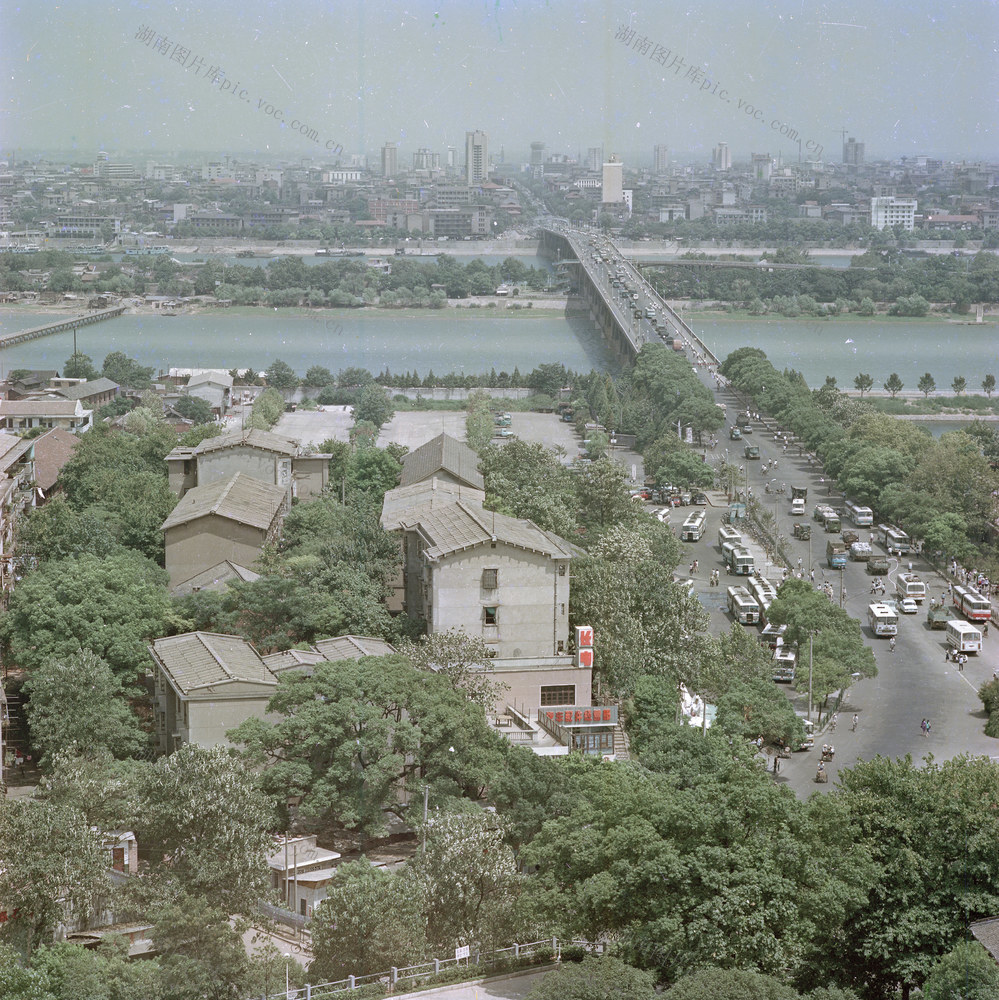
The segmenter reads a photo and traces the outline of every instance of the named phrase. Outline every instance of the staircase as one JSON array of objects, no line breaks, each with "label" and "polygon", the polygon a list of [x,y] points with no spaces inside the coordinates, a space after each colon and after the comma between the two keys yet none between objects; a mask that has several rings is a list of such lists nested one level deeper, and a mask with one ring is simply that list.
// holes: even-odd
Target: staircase
[{"label": "staircase", "polygon": [[620,718],[613,731],[613,752],[616,760],[630,760],[630,740]]}]

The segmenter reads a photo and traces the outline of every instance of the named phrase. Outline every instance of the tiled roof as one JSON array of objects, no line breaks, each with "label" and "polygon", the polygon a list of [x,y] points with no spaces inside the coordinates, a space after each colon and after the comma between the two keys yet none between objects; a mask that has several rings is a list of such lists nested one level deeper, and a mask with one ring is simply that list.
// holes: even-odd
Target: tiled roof
[{"label": "tiled roof", "polygon": [[298,445],[292,440],[260,429],[245,429],[235,433],[221,435],[206,439],[199,444],[195,450],[195,454],[203,454],[234,447],[247,446],[291,456],[298,456]]},{"label": "tiled roof", "polygon": [[443,433],[405,456],[402,461],[403,467],[399,485],[405,486],[429,479],[435,474],[443,470],[470,486],[484,489],[484,480],[478,469],[478,456],[469,446],[446,434]]},{"label": "tiled roof", "polygon": [[236,473],[231,477],[190,489],[181,499],[160,528],[165,530],[211,514],[264,530],[268,530],[288,496],[284,488],[264,483],[242,473]]},{"label": "tiled roof", "polygon": [[993,917],[972,922],[969,927],[973,935],[991,955],[995,961],[999,961],[999,918]]},{"label": "tiled roof", "polygon": [[55,390],[56,394],[68,400],[81,400],[91,396],[101,394],[118,389],[119,384],[107,378],[102,377],[98,379],[69,386],[61,387]]},{"label": "tiled roof", "polygon": [[[32,449],[33,439],[26,439],[16,435],[0,431],[0,470],[5,470],[25,456]],[[69,435],[74,441],[79,440],[73,435]]]},{"label": "tiled roof", "polygon": [[84,410],[78,400],[70,400],[51,398],[46,400],[8,400],[0,401],[0,416],[52,416],[67,417],[85,414],[90,411]]},{"label": "tiled roof", "polygon": [[182,596],[199,590],[221,591],[230,583],[235,580],[241,580],[245,582],[252,582],[258,579],[260,575],[247,568],[227,560],[225,560],[199,573],[172,589],[175,596]]},{"label": "tiled roof", "polygon": [[326,658],[316,650],[300,650],[290,649],[265,656],[264,661],[270,670],[276,674],[288,670],[299,669],[306,675],[311,675],[313,669],[317,663],[325,662]]},{"label": "tiled roof", "polygon": [[34,439],[34,455],[35,479],[38,487],[47,492],[55,485],[61,469],[72,455],[80,441],[79,437],[61,428],[53,428]]},{"label": "tiled roof", "polygon": [[414,510],[411,521],[405,522],[404,527],[418,529],[427,539],[429,544],[424,552],[431,560],[495,540],[520,548],[545,554],[553,558],[570,558],[572,554],[569,543],[552,533],[546,532],[529,520],[520,520],[485,510],[481,506],[466,502],[455,503]]},{"label": "tiled roof", "polygon": [[296,837],[288,839],[287,845],[282,841],[275,844],[275,850],[268,855],[267,862],[269,867],[280,872],[296,870],[319,863],[328,863],[338,860],[341,856],[339,852],[328,850],[317,846],[311,838]]},{"label": "tiled roof", "polygon": [[337,637],[319,640],[314,643],[315,648],[327,660],[332,662],[351,659],[356,660],[366,656],[384,656],[393,654],[397,651],[391,644],[382,639],[363,636],[345,635]]},{"label": "tiled roof", "polygon": [[202,632],[193,632],[181,635],[156,639],[149,648],[154,659],[169,676],[177,690],[186,695],[199,690],[232,683],[245,683],[276,688],[277,681],[260,656],[246,640],[236,636]]},{"label": "tiled roof", "polygon": [[387,492],[384,497],[381,518],[382,527],[387,531],[397,530],[415,508],[426,508],[438,504],[450,503],[459,500],[468,500],[481,504],[485,499],[485,492],[481,489],[454,483],[450,481],[433,478],[406,486],[400,486]]},{"label": "tiled roof", "polygon": [[206,371],[202,371],[190,376],[187,384],[188,388],[200,384],[205,384],[209,383],[230,388],[233,386],[233,377],[228,372]]}]

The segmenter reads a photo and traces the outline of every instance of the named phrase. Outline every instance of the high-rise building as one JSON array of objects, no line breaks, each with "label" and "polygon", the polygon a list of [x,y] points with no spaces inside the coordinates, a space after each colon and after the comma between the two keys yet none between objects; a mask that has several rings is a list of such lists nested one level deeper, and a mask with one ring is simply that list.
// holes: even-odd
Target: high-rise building
[{"label": "high-rise building", "polygon": [[466,132],[466,152],[465,161],[466,183],[470,186],[481,183],[488,179],[489,162],[488,157],[488,142],[486,133],[477,130]]},{"label": "high-rise building", "polygon": [[914,227],[914,217],[918,202],[914,199],[891,197],[876,197],[871,199],[871,226],[880,230],[901,225],[908,231],[912,231]]},{"label": "high-rise building", "polygon": [[440,168],[440,154],[433,152],[427,148],[420,148],[417,152],[413,154],[413,170],[435,170]]},{"label": "high-rise building", "polygon": [[542,166],[544,162],[545,143],[541,142],[531,142],[530,165],[533,167]]},{"label": "high-rise building", "polygon": [[842,162],[845,164],[858,166],[864,164],[864,154],[865,144],[862,142],[858,143],[852,136],[843,144],[843,158]]},{"label": "high-rise building", "polygon": [[456,148],[452,146],[448,146],[446,156],[446,164],[448,168],[453,169],[457,167],[457,157]]},{"label": "high-rise building", "polygon": [[769,182],[773,168],[773,161],[770,154],[754,154],[752,156],[752,175],[754,179],[761,181]]},{"label": "high-rise building", "polygon": [[653,169],[656,174],[662,174],[667,172],[669,159],[668,148],[665,144],[658,144],[654,146],[654,164]]},{"label": "high-rise building", "polygon": [[731,155],[728,145],[724,142],[720,142],[714,149],[712,153],[712,165],[716,171],[727,171],[731,169]]},{"label": "high-rise building", "polygon": [[587,149],[586,160],[586,166],[588,170],[597,173],[601,171],[602,165],[604,160],[603,147],[591,147]]},{"label": "high-rise building", "polygon": [[623,164],[613,153],[608,161],[602,165],[602,190],[601,199],[602,203],[617,204],[624,201],[623,180]]},{"label": "high-rise building", "polygon": [[398,172],[398,150],[396,144],[392,143],[387,143],[382,147],[381,158],[382,176],[386,178],[395,177]]}]

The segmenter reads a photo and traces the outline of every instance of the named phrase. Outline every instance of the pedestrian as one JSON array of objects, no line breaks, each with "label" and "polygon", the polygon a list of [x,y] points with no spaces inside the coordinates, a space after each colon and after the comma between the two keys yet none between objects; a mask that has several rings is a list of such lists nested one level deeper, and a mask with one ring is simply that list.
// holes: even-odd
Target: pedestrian
[{"label": "pedestrian", "polygon": [[891,636],[889,643],[889,649],[891,653],[894,653],[895,647],[895,643],[896,641],[894,636]]},{"label": "pedestrian", "polygon": [[815,571],[813,568],[810,572],[810,579],[814,584],[815,576]]},{"label": "pedestrian", "polygon": [[958,661],[958,667],[959,671],[963,672],[965,663],[967,658],[965,654],[961,653],[963,654],[959,654]]},{"label": "pedestrian", "polygon": [[950,662],[951,656],[951,651],[948,645],[945,649],[945,662]]},{"label": "pedestrian", "polygon": [[983,638],[987,637],[988,635],[988,624],[987,622],[983,624]]},{"label": "pedestrian", "polygon": [[909,560],[907,566],[908,564],[908,571],[912,573],[913,566],[912,562],[913,561]]},{"label": "pedestrian", "polygon": [[926,719],[926,725],[924,735],[928,737],[931,731],[931,724],[929,719]]},{"label": "pedestrian", "polygon": [[923,718],[920,725],[921,731],[924,736],[926,736],[927,728],[927,724],[928,726],[927,719]]}]

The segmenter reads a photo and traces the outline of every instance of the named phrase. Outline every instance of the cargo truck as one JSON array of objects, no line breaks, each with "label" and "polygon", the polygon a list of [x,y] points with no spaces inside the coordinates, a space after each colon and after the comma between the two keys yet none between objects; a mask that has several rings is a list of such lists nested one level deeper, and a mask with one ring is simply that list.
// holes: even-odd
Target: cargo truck
[{"label": "cargo truck", "polygon": [[847,560],[847,552],[846,547],[841,541],[835,540],[830,540],[827,544],[826,554],[828,563],[831,568],[838,569],[842,569],[846,566]]},{"label": "cargo truck", "polygon": [[889,560],[887,556],[876,554],[872,552],[867,562],[867,572],[871,575],[886,575],[889,570]]}]

